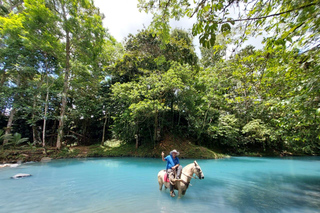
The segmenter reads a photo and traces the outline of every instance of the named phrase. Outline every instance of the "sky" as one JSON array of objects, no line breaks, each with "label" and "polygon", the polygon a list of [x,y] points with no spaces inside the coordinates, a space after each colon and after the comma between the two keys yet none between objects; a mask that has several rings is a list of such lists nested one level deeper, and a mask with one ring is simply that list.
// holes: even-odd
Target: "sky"
[{"label": "sky", "polygon": [[[102,12],[105,16],[103,23],[104,27],[108,29],[110,34],[119,42],[122,42],[124,38],[130,34],[136,34],[137,32],[145,27],[148,27],[152,20],[152,15],[144,12],[139,12],[137,7],[138,3],[138,0],[94,0],[95,5],[100,8],[100,12]],[[171,21],[170,24],[172,28],[178,28],[182,29],[187,30],[191,29],[195,19],[184,18],[179,21]],[[246,42],[245,45],[252,44],[258,48],[262,48],[261,42],[262,38],[253,38]],[[200,57],[199,42],[198,37],[195,37],[194,42],[193,41],[197,53]]]},{"label": "sky", "polygon": [[[147,14],[144,12],[139,12],[139,9],[137,8],[138,0],[94,0],[95,5],[100,8],[100,12],[102,12],[105,16],[103,23],[104,27],[108,29],[110,34],[118,41],[120,42],[131,33],[132,34],[136,34],[137,32],[145,27],[147,28],[150,24],[152,20],[152,14]],[[195,19],[184,18],[179,21],[171,20],[170,24],[172,28],[180,28],[186,30],[191,29]],[[196,37],[194,40],[194,45],[196,49],[197,54],[200,55],[199,42]]]},{"label": "sky", "polygon": [[116,38],[120,42],[127,36],[131,33],[133,34],[137,33],[139,29],[143,29],[143,26],[147,27],[151,23],[152,15],[144,13],[140,13],[137,7],[138,1],[136,0],[94,0],[95,5],[100,8],[100,11],[105,15],[105,19],[103,20],[103,24],[105,28],[109,29],[109,33]]}]

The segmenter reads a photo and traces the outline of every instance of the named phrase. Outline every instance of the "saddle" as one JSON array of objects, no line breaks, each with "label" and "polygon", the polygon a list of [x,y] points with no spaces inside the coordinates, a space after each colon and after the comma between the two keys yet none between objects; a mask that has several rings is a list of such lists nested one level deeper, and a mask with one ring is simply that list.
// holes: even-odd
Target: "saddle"
[{"label": "saddle", "polygon": [[[177,182],[175,181],[181,182],[186,185],[187,189],[189,186],[191,184],[181,179],[177,180],[174,181]],[[163,180],[164,178],[164,182],[168,182],[169,184],[170,181],[167,173],[165,173],[164,176]],[[174,182],[171,182],[172,185],[175,185]]]},{"label": "saddle", "polygon": [[165,172],[164,177],[164,182],[170,182],[167,172],[166,174]]}]

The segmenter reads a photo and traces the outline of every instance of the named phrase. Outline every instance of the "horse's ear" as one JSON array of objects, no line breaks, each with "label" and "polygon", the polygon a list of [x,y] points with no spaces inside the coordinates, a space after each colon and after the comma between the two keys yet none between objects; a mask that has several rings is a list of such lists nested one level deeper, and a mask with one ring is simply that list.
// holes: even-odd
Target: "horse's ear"
[{"label": "horse's ear", "polygon": [[196,161],[194,161],[195,166],[197,166],[198,165]]}]

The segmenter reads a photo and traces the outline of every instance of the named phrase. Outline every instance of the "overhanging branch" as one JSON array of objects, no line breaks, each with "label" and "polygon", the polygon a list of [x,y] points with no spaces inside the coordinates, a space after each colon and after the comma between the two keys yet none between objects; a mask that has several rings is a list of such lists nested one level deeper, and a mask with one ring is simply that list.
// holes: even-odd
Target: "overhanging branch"
[{"label": "overhanging branch", "polygon": [[230,20],[218,22],[218,24],[222,24],[226,23],[237,22],[246,21],[257,20],[264,19],[277,16],[288,13],[298,10],[300,10],[308,7],[317,5],[317,3],[311,3],[300,7],[289,10],[283,12],[272,14],[265,16],[249,18],[241,19]]}]

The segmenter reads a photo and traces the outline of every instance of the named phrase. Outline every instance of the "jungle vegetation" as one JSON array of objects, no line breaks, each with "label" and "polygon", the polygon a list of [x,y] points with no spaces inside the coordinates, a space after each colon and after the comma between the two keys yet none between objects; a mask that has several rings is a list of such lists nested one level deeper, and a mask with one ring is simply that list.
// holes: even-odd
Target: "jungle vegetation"
[{"label": "jungle vegetation", "polygon": [[[133,144],[137,147],[149,145],[154,148],[167,134],[191,139],[195,144],[235,154],[241,154],[253,150],[316,154],[320,154],[320,80],[319,57],[320,1],[282,0],[201,0],[197,1],[181,0],[139,0],[139,10],[154,14],[152,24],[135,34],[129,34],[123,42],[116,41],[102,25],[104,16],[91,0],[0,0],[0,145],[6,148],[12,148],[28,142],[29,146],[61,147],[75,142],[80,145],[102,144],[110,138]],[[171,19],[178,19],[188,17],[196,19],[192,29],[172,29],[169,23]],[[263,37],[263,47],[259,49],[244,42],[257,36]],[[199,36],[201,55],[197,55],[193,43]]]}]

